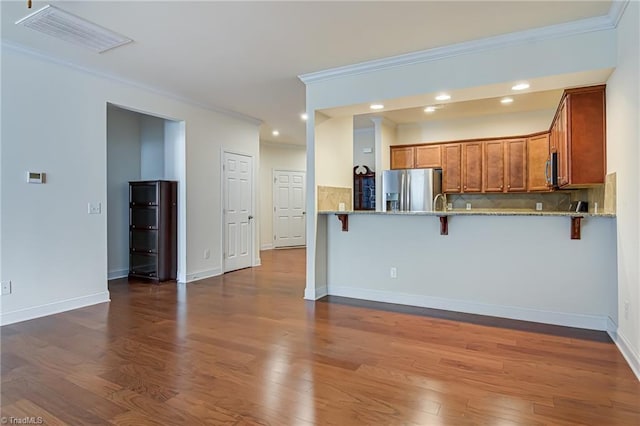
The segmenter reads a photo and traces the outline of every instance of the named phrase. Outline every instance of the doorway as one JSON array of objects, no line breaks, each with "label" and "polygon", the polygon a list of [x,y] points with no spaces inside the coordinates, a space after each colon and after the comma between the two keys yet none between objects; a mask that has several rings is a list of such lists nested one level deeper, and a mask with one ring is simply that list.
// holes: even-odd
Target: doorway
[{"label": "doorway", "polygon": [[223,271],[228,272],[252,266],[254,221],[253,210],[253,157],[225,151],[223,155],[223,228],[224,240],[223,255]]},{"label": "doorway", "polygon": [[306,245],[305,196],[305,172],[295,171],[273,170],[273,228],[274,232],[273,243],[274,248],[302,246]]}]

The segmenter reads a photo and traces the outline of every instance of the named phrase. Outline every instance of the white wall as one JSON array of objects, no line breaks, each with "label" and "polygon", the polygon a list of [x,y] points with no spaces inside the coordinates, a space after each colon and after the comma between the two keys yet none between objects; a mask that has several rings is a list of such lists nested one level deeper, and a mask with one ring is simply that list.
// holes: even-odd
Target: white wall
[{"label": "white wall", "polygon": [[[583,222],[581,240],[570,240],[570,219],[566,217],[504,216],[453,216],[449,222],[449,235],[441,236],[438,216],[356,215],[349,216],[349,232],[342,232],[338,221],[328,216],[328,294],[535,321],[539,322],[606,330],[609,316],[615,316],[616,268],[616,249],[615,218],[586,218]],[[390,278],[390,267],[397,267],[397,279]],[[554,250],[540,250],[551,246]]]},{"label": "white wall", "polygon": [[337,118],[330,118],[318,124],[315,128],[315,160],[316,166],[315,185],[322,186],[345,187],[352,188],[353,184],[353,121],[352,117],[339,117]]},{"label": "white wall", "polygon": [[140,114],[111,106],[107,106],[107,206],[106,210],[107,218],[108,275],[110,279],[127,276],[129,268],[129,181],[140,179],[141,165]]},{"label": "white wall", "polygon": [[[369,128],[354,129],[353,142],[353,166],[360,165],[367,165],[372,171],[376,171],[375,158],[376,154],[375,139],[375,130],[373,126]],[[365,154],[364,149],[369,149],[372,151]]]},{"label": "white wall", "polygon": [[[609,173],[616,172],[617,178],[618,293],[618,329],[619,345],[634,368],[636,375],[640,376],[640,229],[639,223],[640,195],[640,132],[639,128],[640,106],[640,88],[638,80],[640,73],[639,58],[640,34],[639,24],[640,20],[639,3],[632,0],[628,5],[618,28],[618,66],[607,83],[607,168]],[[629,303],[628,315],[625,315],[625,305]]]},{"label": "white wall", "polygon": [[443,120],[431,120],[418,123],[400,124],[397,128],[397,145],[431,142],[436,142],[509,136],[529,134],[548,130],[555,113],[555,109],[496,115],[491,115]]},{"label": "white wall", "polygon": [[302,146],[292,146],[276,145],[260,142],[260,174],[259,181],[261,186],[259,195],[260,201],[259,215],[260,229],[260,245],[261,249],[269,249],[273,248],[273,170],[301,171],[306,171],[306,147]]},{"label": "white wall", "polygon": [[141,180],[154,180],[165,179],[165,150],[164,119],[147,115],[140,115],[140,123],[141,175]]},{"label": "white wall", "polygon": [[[2,57],[2,150],[2,240],[1,279],[13,281],[13,294],[2,297],[2,324],[108,300],[107,281],[107,214],[87,215],[87,202],[100,202],[106,207],[107,185],[106,111],[108,102],[134,110],[166,118],[185,121],[186,147],[185,159],[187,166],[185,182],[186,216],[186,279],[222,272],[221,179],[220,157],[223,147],[254,155],[255,163],[259,161],[259,121],[214,112],[116,81],[110,80],[3,46]],[[24,175],[27,170],[41,170],[48,173],[48,183],[44,185],[26,185]],[[254,257],[258,259],[259,239],[256,233],[254,240]],[[211,258],[203,259],[202,252],[211,249]]]}]

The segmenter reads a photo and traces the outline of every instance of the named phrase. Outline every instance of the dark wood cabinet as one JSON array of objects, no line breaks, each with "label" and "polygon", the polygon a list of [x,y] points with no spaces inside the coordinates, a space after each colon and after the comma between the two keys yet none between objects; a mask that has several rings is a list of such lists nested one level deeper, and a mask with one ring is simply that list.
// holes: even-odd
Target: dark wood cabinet
[{"label": "dark wood cabinet", "polygon": [[376,206],[375,201],[375,172],[371,171],[366,165],[363,166],[354,166],[354,195],[353,200],[354,206],[354,210],[375,210]]},{"label": "dark wood cabinet", "polygon": [[129,234],[130,238],[129,277],[145,278],[157,281],[175,280],[177,272],[177,182],[173,181],[157,180],[159,181],[140,181],[130,182],[129,191],[130,219]]}]

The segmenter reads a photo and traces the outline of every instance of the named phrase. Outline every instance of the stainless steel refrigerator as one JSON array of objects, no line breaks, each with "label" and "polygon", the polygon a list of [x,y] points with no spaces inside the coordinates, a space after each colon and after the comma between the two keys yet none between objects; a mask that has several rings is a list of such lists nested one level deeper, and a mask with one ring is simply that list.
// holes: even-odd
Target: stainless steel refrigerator
[{"label": "stainless steel refrigerator", "polygon": [[442,191],[442,169],[401,169],[399,170],[389,170],[383,171],[382,178],[382,211],[432,211],[434,197]]}]

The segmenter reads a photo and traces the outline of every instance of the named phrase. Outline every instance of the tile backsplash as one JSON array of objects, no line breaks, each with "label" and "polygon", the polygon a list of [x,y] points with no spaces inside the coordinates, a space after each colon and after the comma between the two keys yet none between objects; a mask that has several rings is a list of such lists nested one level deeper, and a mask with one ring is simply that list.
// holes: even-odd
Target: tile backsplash
[{"label": "tile backsplash", "polygon": [[471,209],[477,209],[518,210],[536,210],[536,203],[542,203],[542,211],[565,211],[569,210],[571,200],[569,192],[561,191],[563,192],[539,193],[511,193],[481,194],[451,194],[447,195],[447,202],[453,204],[453,209],[465,209],[467,203],[471,203]]},{"label": "tile backsplash", "polygon": [[319,186],[317,188],[317,209],[320,211],[338,211],[339,209],[340,203],[344,203],[345,210],[352,210],[352,188],[339,187]]}]

